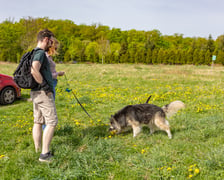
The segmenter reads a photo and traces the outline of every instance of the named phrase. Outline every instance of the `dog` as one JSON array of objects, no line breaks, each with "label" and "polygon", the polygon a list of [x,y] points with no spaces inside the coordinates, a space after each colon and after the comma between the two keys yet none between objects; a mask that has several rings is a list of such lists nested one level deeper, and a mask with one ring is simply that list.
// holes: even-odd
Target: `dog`
[{"label": "dog", "polygon": [[132,127],[133,131],[133,137],[136,137],[141,131],[142,124],[143,125],[147,125],[150,129],[150,134],[153,134],[155,131],[157,129],[165,131],[171,140],[172,136],[170,129],[169,123],[165,118],[169,118],[170,117],[176,113],[181,109],[185,108],[185,104],[181,101],[174,101],[172,102],[162,107],[162,108],[157,106],[153,104],[146,104],[148,103],[143,104],[129,105],[120,110],[116,113],[113,115],[111,115],[110,122],[110,126],[109,131],[116,131],[116,134],[120,133],[125,129],[128,127]]}]

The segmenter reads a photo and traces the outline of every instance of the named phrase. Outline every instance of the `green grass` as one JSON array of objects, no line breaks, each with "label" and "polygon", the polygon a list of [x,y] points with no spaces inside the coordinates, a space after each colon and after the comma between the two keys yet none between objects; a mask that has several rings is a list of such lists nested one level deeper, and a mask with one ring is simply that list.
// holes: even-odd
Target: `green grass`
[{"label": "green grass", "polygon": [[[166,179],[206,179],[211,180],[224,179],[224,120],[223,115],[224,105],[223,101],[224,97],[224,67],[192,66],[156,66],[123,64],[119,65],[81,64],[70,65],[58,64],[56,69],[66,71],[69,86],[76,94],[86,109],[93,118],[93,121],[86,115],[74,98],[72,94],[65,91],[68,86],[64,77],[60,77],[57,88],[56,104],[59,121],[51,147],[55,155],[54,162],[47,164],[38,162],[39,154],[35,153],[31,132],[33,124],[32,109],[32,103],[24,100],[16,101],[13,105],[5,106],[0,106],[0,179],[46,180],[51,179],[116,179],[120,180],[155,179],[161,180]],[[186,109],[182,110],[172,117],[170,121],[173,139],[169,140],[167,134],[159,131],[150,136],[148,127],[144,127],[140,135],[134,139],[131,131],[117,135],[112,135],[108,132],[110,115],[128,104],[144,103],[151,94],[152,96],[150,103],[162,106],[174,100],[181,100],[187,105]],[[1,64],[0,72],[11,75],[16,66],[15,64]],[[22,90],[23,97],[29,97],[29,90]]]}]

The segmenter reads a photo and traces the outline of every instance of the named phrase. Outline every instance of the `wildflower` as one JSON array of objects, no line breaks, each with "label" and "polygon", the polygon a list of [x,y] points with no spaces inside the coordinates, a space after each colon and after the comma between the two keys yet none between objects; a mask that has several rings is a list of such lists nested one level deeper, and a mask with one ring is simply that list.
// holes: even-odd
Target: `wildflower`
[{"label": "wildflower", "polygon": [[142,149],[141,152],[141,154],[143,154],[147,151],[143,149]]},{"label": "wildflower", "polygon": [[194,170],[195,174],[197,174],[201,171],[197,168]]},{"label": "wildflower", "polygon": [[0,159],[5,157],[5,155],[0,155]]},{"label": "wildflower", "polygon": [[168,166],[167,171],[171,171],[172,169],[173,168],[169,167]]},{"label": "wildflower", "polygon": [[188,178],[192,178],[193,176],[191,173],[188,177]]}]

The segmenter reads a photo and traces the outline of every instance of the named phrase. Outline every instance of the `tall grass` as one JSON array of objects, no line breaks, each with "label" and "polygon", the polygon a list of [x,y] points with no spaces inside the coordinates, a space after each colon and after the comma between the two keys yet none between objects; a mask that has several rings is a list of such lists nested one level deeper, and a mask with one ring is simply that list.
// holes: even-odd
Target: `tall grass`
[{"label": "tall grass", "polygon": [[[103,179],[153,179],[224,179],[224,173],[223,169],[224,163],[224,120],[223,116],[224,104],[224,86],[223,82],[224,74],[223,67],[191,66],[158,66],[120,64],[114,65],[86,64],[78,64],[72,65],[58,64],[56,69],[66,71],[68,83],[63,76],[59,78],[57,89],[56,104],[59,121],[52,143],[51,148],[55,155],[53,163],[47,164],[38,162],[39,154],[35,153],[31,132],[33,123],[32,110],[32,103],[24,100],[18,100],[13,105],[5,106],[0,106],[0,179]],[[108,132],[110,115],[128,104],[144,103],[151,94],[150,103],[162,106],[174,100],[181,100],[188,106],[171,118],[170,123],[173,137],[170,141],[165,133],[159,131],[149,136],[149,129],[145,126],[140,135],[134,138],[131,131],[117,135],[113,135]],[[15,64],[1,64],[0,72],[11,75],[16,66]],[[66,88],[71,88],[93,119],[88,117],[76,101],[71,93],[65,91]],[[22,90],[23,97],[29,98],[29,90]]]}]

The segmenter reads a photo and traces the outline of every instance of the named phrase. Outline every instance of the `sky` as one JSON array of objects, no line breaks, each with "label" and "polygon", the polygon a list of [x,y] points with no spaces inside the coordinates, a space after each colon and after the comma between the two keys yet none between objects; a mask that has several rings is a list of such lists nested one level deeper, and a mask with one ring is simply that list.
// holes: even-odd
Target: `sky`
[{"label": "sky", "polygon": [[132,29],[148,31],[156,29],[160,31],[164,35],[183,34],[184,37],[199,37],[208,38],[210,34],[214,40],[219,36],[224,34],[224,9],[223,11],[224,4],[224,0],[59,0],[0,0],[0,23],[6,20],[18,21],[22,18],[32,17],[37,18],[47,17],[50,19],[72,20],[76,25],[84,24],[88,25],[97,24],[108,26],[111,28],[119,28],[122,30],[128,30]]}]

